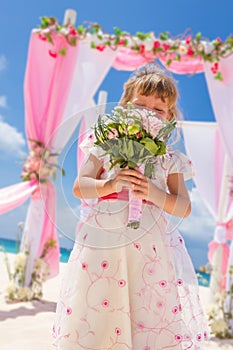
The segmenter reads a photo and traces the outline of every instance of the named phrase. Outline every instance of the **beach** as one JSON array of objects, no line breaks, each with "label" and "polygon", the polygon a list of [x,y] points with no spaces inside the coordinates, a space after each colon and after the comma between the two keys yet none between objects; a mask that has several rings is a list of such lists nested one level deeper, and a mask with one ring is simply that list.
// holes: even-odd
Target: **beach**
[{"label": "beach", "polygon": [[[3,254],[0,254],[0,340],[0,350],[55,350],[55,347],[53,346],[52,329],[56,304],[58,297],[61,280],[67,263],[60,263],[60,272],[58,276],[45,282],[43,288],[43,299],[40,301],[36,301],[16,303],[10,304],[5,302],[4,297],[4,287],[8,283],[8,279],[4,261]],[[219,350],[233,350],[233,340],[220,340],[212,337],[207,343],[206,341],[205,349]],[[200,286],[200,295],[202,303],[206,308],[209,303],[209,288]],[[11,264],[13,260],[14,254],[8,254],[8,256]]]}]

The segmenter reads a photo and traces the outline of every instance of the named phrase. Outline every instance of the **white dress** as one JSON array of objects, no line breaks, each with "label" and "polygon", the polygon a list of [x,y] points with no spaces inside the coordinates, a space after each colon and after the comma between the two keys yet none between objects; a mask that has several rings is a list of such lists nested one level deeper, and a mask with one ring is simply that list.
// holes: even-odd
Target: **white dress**
[{"label": "white dress", "polygon": [[[128,200],[112,199],[99,200],[93,205],[89,207],[88,218],[79,224],[76,235],[76,240],[67,265],[60,293],[53,330],[54,342],[55,347],[60,350],[141,350],[202,349],[208,333],[207,322],[199,300],[197,278],[183,239],[175,227],[168,232],[168,219],[164,212],[153,204],[143,203],[140,229],[127,228],[128,210]],[[185,177],[191,176],[191,162],[186,156],[178,151],[173,151],[166,155],[158,157],[155,161],[155,176],[151,179],[159,187],[167,191],[166,180],[169,173],[183,173]],[[110,171],[108,162],[105,158],[103,178],[111,177],[117,169]],[[97,151],[89,147],[89,151],[98,156]]]}]

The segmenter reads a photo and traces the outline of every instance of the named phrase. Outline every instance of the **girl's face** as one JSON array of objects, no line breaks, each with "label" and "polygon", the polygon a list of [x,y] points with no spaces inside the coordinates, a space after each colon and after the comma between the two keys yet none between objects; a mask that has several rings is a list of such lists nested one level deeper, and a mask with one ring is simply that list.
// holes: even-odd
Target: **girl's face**
[{"label": "girl's face", "polygon": [[147,96],[138,94],[140,93],[135,93],[131,101],[135,106],[135,107],[146,108],[151,110],[155,112],[157,117],[162,120],[170,120],[171,116],[169,112],[168,103],[167,99],[165,97],[165,102],[162,101],[161,98],[156,97],[156,95],[151,95]]}]

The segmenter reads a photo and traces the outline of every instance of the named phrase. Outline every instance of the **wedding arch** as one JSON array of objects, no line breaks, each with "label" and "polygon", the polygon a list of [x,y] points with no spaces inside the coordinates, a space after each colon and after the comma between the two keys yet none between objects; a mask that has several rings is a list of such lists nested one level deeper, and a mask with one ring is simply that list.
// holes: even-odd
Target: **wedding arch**
[{"label": "wedding arch", "polygon": [[[194,37],[187,33],[174,40],[165,32],[156,37],[152,32],[132,35],[115,27],[114,34],[104,33],[100,25],[95,23],[75,27],[75,12],[67,9],[63,25],[59,24],[55,18],[43,17],[40,28],[33,29],[30,38],[24,85],[25,107],[25,128],[28,141],[29,155],[22,172],[23,182],[0,189],[0,213],[2,214],[22,204],[26,199],[31,198],[26,219],[21,247],[22,251],[28,250],[27,270],[25,284],[30,285],[35,259],[42,256],[49,266],[50,278],[58,274],[59,260],[59,246],[56,228],[56,194],[51,178],[58,166],[57,155],[62,151],[80,120],[81,111],[91,106],[95,94],[111,67],[120,70],[132,71],[143,64],[157,60],[173,73],[182,74],[204,73],[215,117],[217,123],[198,123],[185,121],[181,123],[187,151],[194,163],[196,171],[195,182],[200,193],[216,219],[216,227],[213,239],[209,246],[209,258],[215,269],[215,275],[211,283],[213,290],[226,288],[224,276],[227,272],[228,266],[233,264],[233,244],[229,248],[228,240],[232,240],[233,196],[233,157],[232,136],[233,114],[233,37],[231,36],[224,41],[219,38],[211,41],[202,40],[201,34],[197,33]],[[66,131],[58,127],[66,122]],[[76,113],[80,118],[68,119]]]}]

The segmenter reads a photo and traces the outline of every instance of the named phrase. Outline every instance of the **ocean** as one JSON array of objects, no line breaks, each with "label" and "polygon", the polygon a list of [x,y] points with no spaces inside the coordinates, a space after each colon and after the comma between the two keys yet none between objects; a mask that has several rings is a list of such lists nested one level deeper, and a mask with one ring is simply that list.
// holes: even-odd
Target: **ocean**
[{"label": "ocean", "polygon": [[[19,252],[20,242],[18,241],[4,238],[0,238],[0,247],[3,247],[6,252],[11,253],[15,253]],[[210,279],[210,275],[200,271],[196,271],[199,285],[202,286],[209,286]],[[61,247],[60,250],[60,262],[66,263],[68,261],[71,250],[72,249],[69,249]]]}]

